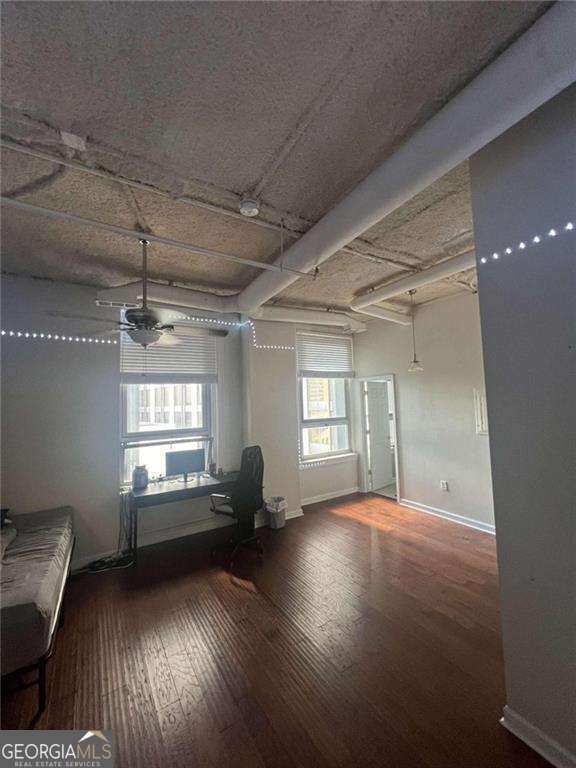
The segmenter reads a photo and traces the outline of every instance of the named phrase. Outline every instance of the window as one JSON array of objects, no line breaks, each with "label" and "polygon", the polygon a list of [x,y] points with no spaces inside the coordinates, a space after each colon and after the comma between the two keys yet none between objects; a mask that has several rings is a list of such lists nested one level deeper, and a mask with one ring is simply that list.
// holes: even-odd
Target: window
[{"label": "window", "polygon": [[341,454],[350,451],[349,387],[348,379],[353,376],[351,339],[347,337],[329,336],[302,333],[297,335],[297,349],[299,376],[300,406],[301,450],[303,460],[309,460]]},{"label": "window", "polygon": [[212,406],[214,385],[216,381],[215,338],[194,336],[184,331],[176,333],[181,343],[174,347],[151,347],[146,350],[133,343],[124,333],[121,342],[122,409],[122,432],[121,437],[122,457],[121,482],[130,482],[134,467],[145,464],[151,479],[165,475],[165,456],[168,451],[179,450],[204,449],[206,453],[206,464],[213,460]]}]

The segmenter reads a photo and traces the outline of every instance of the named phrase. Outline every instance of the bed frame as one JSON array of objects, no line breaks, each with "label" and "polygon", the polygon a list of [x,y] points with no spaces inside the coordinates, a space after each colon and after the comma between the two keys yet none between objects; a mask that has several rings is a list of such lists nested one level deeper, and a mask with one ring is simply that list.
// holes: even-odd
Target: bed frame
[{"label": "bed frame", "polygon": [[65,590],[70,576],[72,557],[75,545],[75,537],[73,537],[72,546],[68,555],[65,569],[66,573],[59,592],[57,607],[53,617],[50,629],[50,640],[48,649],[44,655],[35,662],[12,671],[2,676],[3,680],[12,676],[21,676],[29,672],[37,670],[37,679],[27,683],[20,681],[19,689],[23,690],[38,684],[38,707],[30,725],[34,726],[46,708],[46,664],[54,652],[57,630],[63,626],[65,618],[64,603]]}]

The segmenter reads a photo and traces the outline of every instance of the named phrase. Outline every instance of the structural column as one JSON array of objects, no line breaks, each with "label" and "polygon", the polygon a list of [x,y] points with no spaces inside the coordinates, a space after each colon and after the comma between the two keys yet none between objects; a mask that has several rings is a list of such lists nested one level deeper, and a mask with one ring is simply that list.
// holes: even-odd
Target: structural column
[{"label": "structural column", "polygon": [[576,183],[576,86],[571,86],[470,159],[488,409],[500,585],[507,700],[502,723],[557,766],[576,766]]}]

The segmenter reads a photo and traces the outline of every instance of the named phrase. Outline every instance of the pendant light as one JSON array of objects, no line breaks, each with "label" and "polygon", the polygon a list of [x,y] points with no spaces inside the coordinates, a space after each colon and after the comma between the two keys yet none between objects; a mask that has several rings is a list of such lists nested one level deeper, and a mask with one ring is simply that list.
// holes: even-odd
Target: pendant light
[{"label": "pendant light", "polygon": [[421,362],[417,358],[416,351],[415,328],[414,305],[414,295],[417,291],[413,289],[408,291],[411,301],[411,314],[412,326],[413,348],[413,359],[408,367],[408,372],[413,373],[425,371]]}]

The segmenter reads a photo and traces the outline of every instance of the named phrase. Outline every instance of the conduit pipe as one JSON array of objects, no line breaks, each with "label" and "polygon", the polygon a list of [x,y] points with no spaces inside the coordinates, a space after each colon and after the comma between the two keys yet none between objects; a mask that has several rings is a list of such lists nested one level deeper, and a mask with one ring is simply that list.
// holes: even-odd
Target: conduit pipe
[{"label": "conduit pipe", "polygon": [[[314,226],[284,253],[282,263],[288,267],[308,272],[493,140],[576,80],[576,3],[557,3],[467,86]],[[298,277],[288,274],[260,274],[239,296],[239,311],[249,314],[295,281]]]},{"label": "conduit pipe", "polygon": [[[407,292],[416,289],[476,266],[475,251],[471,250],[414,275],[401,279],[375,290],[366,293],[358,297],[351,303],[350,308],[354,311],[363,312],[365,308],[376,309],[370,306],[377,302],[386,300]],[[391,319],[380,314],[383,319]],[[379,310],[379,312],[387,312],[387,310]]]},{"label": "conduit pipe", "polygon": [[66,220],[83,225],[108,231],[130,238],[140,240],[144,235],[148,241],[166,245],[195,254],[216,258],[258,268],[266,271],[281,272],[285,271],[294,273],[298,276],[314,280],[314,275],[279,264],[270,264],[189,244],[168,238],[99,221],[83,217],[64,211],[46,208],[6,196],[0,196],[0,200],[3,204],[29,212],[42,215],[48,218]]}]

